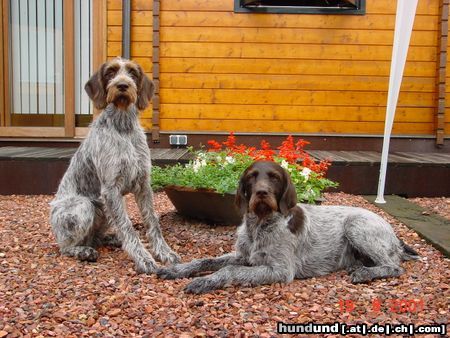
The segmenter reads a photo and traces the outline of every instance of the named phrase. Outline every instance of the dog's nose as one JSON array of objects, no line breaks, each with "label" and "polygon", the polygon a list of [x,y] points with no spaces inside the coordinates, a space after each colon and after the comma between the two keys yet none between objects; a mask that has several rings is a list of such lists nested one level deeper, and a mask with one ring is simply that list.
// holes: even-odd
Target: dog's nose
[{"label": "dog's nose", "polygon": [[257,190],[256,193],[258,197],[264,197],[268,195],[268,192],[265,190],[259,189],[261,190]]},{"label": "dog's nose", "polygon": [[127,90],[129,87],[130,86],[126,83],[119,83],[115,86],[119,89],[119,91],[123,92]]}]

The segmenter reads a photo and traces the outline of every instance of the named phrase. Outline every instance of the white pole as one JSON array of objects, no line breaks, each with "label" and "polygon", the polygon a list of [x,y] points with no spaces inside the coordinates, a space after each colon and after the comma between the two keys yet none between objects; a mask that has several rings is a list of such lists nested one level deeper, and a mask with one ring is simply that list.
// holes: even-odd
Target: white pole
[{"label": "white pole", "polygon": [[390,140],[395,113],[407,55],[418,0],[398,0],[396,18],[393,49],[392,56],[387,105],[383,145],[381,161],[379,181],[377,197],[375,202],[380,204],[385,203],[384,194],[389,148]]}]

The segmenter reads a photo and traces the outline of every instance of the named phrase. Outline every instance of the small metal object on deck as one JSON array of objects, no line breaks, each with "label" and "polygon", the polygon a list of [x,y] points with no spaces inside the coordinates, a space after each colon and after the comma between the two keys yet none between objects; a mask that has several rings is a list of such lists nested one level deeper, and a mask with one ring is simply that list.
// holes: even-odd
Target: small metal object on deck
[{"label": "small metal object on deck", "polygon": [[186,146],[188,138],[187,135],[170,135],[169,137],[169,141],[170,145],[175,146]]}]

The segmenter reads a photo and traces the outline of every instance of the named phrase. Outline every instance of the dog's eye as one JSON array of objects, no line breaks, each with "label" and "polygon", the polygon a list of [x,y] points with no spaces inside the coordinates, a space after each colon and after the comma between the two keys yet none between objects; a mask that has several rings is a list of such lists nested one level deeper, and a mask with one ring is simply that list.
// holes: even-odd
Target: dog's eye
[{"label": "dog's eye", "polygon": [[276,180],[280,180],[280,179],[279,175],[278,175],[274,173],[269,173],[268,175],[270,179]]},{"label": "dog's eye", "polygon": [[257,178],[256,177],[258,176],[258,172],[252,172],[247,175],[247,179]]},{"label": "dog's eye", "polygon": [[116,72],[114,69],[108,69],[105,74],[105,76],[107,79],[111,79],[113,76],[114,78],[114,76]]},{"label": "dog's eye", "polygon": [[130,70],[129,73],[132,78],[136,80],[138,78],[138,74],[136,70]]}]

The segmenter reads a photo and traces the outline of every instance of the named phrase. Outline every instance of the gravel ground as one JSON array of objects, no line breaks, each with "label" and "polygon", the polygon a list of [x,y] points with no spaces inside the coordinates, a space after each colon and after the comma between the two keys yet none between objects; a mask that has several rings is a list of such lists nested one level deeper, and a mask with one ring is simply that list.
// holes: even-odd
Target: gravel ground
[{"label": "gravel ground", "polygon": [[442,197],[438,198],[413,198],[409,200],[417,204],[431,213],[435,213],[441,216],[450,220],[450,198]]},{"label": "gravel ground", "polygon": [[[399,278],[372,282],[368,285],[352,285],[345,271],[323,277],[295,281],[288,285],[279,284],[249,288],[234,287],[201,296],[187,295],[182,290],[189,280],[167,281],[158,280],[155,276],[137,275],[130,260],[121,249],[100,248],[101,255],[98,263],[81,263],[71,258],[61,256],[51,234],[48,219],[50,196],[0,196],[0,236],[2,243],[0,250],[0,337],[9,336],[147,336],[246,336],[270,337],[274,335],[277,321],[288,323],[326,322],[365,323],[405,323],[422,324],[447,323],[449,318],[449,260],[400,223],[359,197],[338,193],[326,194],[326,204],[342,204],[366,207],[380,214],[392,223],[397,234],[420,253],[422,260],[403,263],[406,273]],[[202,223],[184,220],[174,212],[174,208],[163,193],[157,193],[156,206],[166,238],[173,248],[180,253],[184,261],[209,255],[218,255],[231,250],[234,238],[234,227],[210,227]],[[128,198],[129,211],[133,221],[142,234],[142,229],[135,204]]]}]

